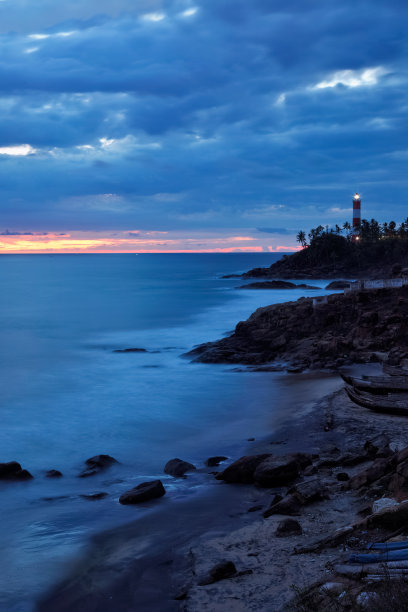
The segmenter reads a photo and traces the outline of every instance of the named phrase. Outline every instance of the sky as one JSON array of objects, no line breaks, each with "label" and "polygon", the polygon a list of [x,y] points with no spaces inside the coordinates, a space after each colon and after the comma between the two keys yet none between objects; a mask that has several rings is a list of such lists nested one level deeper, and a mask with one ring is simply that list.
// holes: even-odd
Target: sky
[{"label": "sky", "polygon": [[362,217],[401,221],[408,216],[406,203],[408,150],[407,45],[408,2],[393,0],[88,0],[0,0],[0,253],[43,252],[289,251],[298,248],[296,233],[320,224],[332,226],[351,219],[352,197],[356,190],[362,194]]}]

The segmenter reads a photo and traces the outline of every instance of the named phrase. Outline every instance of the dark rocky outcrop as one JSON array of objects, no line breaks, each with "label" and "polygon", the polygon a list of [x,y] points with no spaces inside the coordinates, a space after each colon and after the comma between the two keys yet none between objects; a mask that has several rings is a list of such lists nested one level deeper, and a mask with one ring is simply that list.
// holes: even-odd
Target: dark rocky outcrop
[{"label": "dark rocky outcrop", "polygon": [[83,471],[79,475],[80,478],[93,476],[105,470],[114,464],[118,463],[118,461],[109,455],[101,454],[102,455],[97,455],[87,459],[85,463],[88,467]]},{"label": "dark rocky outcrop", "polygon": [[177,458],[168,461],[163,469],[165,473],[174,477],[183,477],[187,472],[196,470],[196,467],[190,463]]},{"label": "dark rocky outcrop", "polygon": [[338,368],[347,363],[379,360],[376,354],[397,350],[400,359],[408,355],[408,286],[396,289],[384,289],[329,295],[326,303],[314,307],[312,298],[302,298],[296,301],[259,308],[246,321],[238,323],[233,334],[216,342],[210,342],[199,346],[186,355],[197,361],[209,363],[241,363],[253,365],[275,362],[289,362],[300,371],[306,368]]},{"label": "dark rocky outcrop", "polygon": [[302,528],[298,521],[294,519],[284,519],[279,523],[275,533],[276,537],[284,537],[294,535],[302,535]]},{"label": "dark rocky outcrop", "polygon": [[206,465],[209,467],[213,467],[217,466],[222,462],[227,460],[228,458],[224,456],[215,456],[209,458],[205,461],[205,465]]},{"label": "dark rocky outcrop", "polygon": [[26,469],[22,469],[21,465],[15,461],[4,463],[0,463],[0,480],[19,481],[30,480],[34,478]]},{"label": "dark rocky outcrop", "polygon": [[166,494],[165,488],[160,480],[156,480],[154,481],[144,482],[132,489],[127,491],[120,496],[119,501],[121,504],[126,505],[137,504],[149,501],[153,499],[159,498]]},{"label": "dark rocky outcrop", "polygon": [[48,478],[59,478],[63,476],[63,475],[60,471],[55,469],[50,469],[52,470],[48,470],[45,475]]},{"label": "dark rocky outcrop", "polygon": [[318,287],[305,284],[296,284],[288,281],[278,280],[273,280],[271,281],[263,281],[251,283],[244,285],[240,286],[239,289],[297,289],[316,290],[321,289]]}]

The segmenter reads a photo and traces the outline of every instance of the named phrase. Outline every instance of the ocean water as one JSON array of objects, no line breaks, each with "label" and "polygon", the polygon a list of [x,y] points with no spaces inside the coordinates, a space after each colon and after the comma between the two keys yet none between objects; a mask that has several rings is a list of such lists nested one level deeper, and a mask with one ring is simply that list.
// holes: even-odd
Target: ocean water
[{"label": "ocean water", "polygon": [[[326,281],[312,281],[322,289],[318,292],[298,290],[266,291],[237,290],[241,279],[223,279],[221,275],[242,272],[256,266],[267,266],[279,257],[273,254],[223,254],[155,255],[118,254],[107,255],[0,256],[0,285],[1,461],[17,460],[35,476],[34,481],[19,483],[0,482],[1,509],[0,610],[32,611],[35,599],[64,574],[68,562],[75,557],[93,533],[130,521],[149,511],[149,505],[129,508],[118,503],[119,494],[145,480],[161,477],[168,491],[164,504],[193,494],[204,482],[199,474],[179,482],[162,474],[166,460],[178,456],[200,466],[209,455],[222,454],[233,457],[246,446],[248,437],[261,437],[278,426],[285,417],[286,407],[312,400],[322,393],[310,382],[299,391],[290,376],[274,373],[238,373],[231,366],[195,364],[180,356],[198,343],[220,338],[259,306],[296,299],[304,295],[325,294]],[[87,458],[100,453],[112,455],[121,463],[94,478],[77,478]],[[109,495],[103,500],[90,502],[80,495],[104,491]],[[48,469],[59,469],[65,476],[57,480],[44,478]],[[114,353],[115,349],[145,348],[141,353]]]}]

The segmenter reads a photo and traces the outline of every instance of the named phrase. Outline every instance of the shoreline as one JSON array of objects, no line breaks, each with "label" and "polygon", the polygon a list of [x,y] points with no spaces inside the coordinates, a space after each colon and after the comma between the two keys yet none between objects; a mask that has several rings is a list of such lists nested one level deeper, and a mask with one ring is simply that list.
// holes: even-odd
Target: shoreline
[{"label": "shoreline", "polygon": [[[87,554],[73,569],[70,576],[40,603],[38,612],[63,611],[159,610],[182,610],[186,612],[240,610],[281,610],[290,603],[297,591],[315,583],[330,583],[339,579],[333,570],[334,564],[344,562],[347,556],[340,546],[323,550],[318,554],[293,555],[294,546],[307,546],[362,518],[357,513],[372,500],[354,491],[344,491],[343,483],[336,480],[336,475],[343,467],[322,469],[318,476],[331,492],[328,498],[310,504],[295,517],[302,524],[303,534],[276,538],[275,531],[285,515],[274,515],[266,519],[261,516],[275,493],[284,493],[286,487],[259,489],[252,485],[230,484],[214,481],[214,486],[188,500],[183,500],[168,506],[163,518],[159,507],[143,519],[99,535],[93,541]],[[361,451],[366,441],[384,433],[388,435],[395,447],[402,448],[408,445],[408,435],[402,429],[403,418],[371,413],[352,404],[340,389],[321,398],[291,421],[283,424],[277,431],[251,446],[251,455],[266,452],[282,455],[292,452],[318,452],[321,460],[330,457],[335,447],[343,454]],[[199,585],[200,580],[217,562],[232,559],[241,575],[206,586]],[[369,465],[368,461],[346,468],[350,478]],[[161,545],[155,548],[150,538],[144,539],[146,534],[152,532]],[[255,512],[247,512],[253,506],[261,506]]]}]

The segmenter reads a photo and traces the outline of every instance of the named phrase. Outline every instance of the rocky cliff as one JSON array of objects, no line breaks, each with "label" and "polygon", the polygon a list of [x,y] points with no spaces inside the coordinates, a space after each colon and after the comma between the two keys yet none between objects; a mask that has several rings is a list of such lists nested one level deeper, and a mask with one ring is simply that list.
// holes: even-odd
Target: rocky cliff
[{"label": "rocky cliff", "polygon": [[276,362],[288,364],[297,369],[329,367],[338,367],[354,362],[374,361],[379,359],[378,353],[392,352],[397,357],[408,353],[408,286],[398,289],[385,289],[356,292],[328,296],[327,304],[321,304],[314,307],[312,298],[302,298],[294,302],[272,305],[258,309],[246,321],[238,323],[233,334],[221,340],[201,345],[186,355],[197,361],[209,363],[238,363],[255,365]]}]

